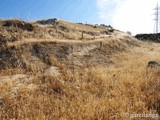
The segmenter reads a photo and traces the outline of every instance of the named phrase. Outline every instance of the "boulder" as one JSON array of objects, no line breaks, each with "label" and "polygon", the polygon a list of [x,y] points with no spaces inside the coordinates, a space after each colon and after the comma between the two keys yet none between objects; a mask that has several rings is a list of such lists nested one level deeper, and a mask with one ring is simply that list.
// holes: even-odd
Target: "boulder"
[{"label": "boulder", "polygon": [[150,68],[156,67],[160,67],[160,64],[158,62],[154,61],[149,61],[148,63],[148,67],[152,67]]},{"label": "boulder", "polygon": [[60,71],[58,67],[54,66],[51,66],[45,70],[44,75],[56,76],[60,75],[60,72],[58,71]]}]

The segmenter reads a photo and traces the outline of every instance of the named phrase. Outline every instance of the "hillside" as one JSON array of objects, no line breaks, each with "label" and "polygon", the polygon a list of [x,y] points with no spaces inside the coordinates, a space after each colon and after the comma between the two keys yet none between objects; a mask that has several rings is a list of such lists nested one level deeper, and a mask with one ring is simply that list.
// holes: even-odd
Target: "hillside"
[{"label": "hillside", "polygon": [[[140,41],[126,33],[114,29],[110,26],[102,25],[93,25],[89,24],[73,23],[62,20],[51,19],[32,22],[26,22],[18,20],[0,20],[0,91],[0,117],[3,119],[15,119],[19,120],[23,119],[54,120],[59,120],[64,119],[69,120],[80,119],[91,120],[108,120],[106,119],[115,120],[122,120],[137,117],[133,114],[152,114],[159,115],[160,113],[159,73],[159,67],[147,67],[148,62],[154,60],[160,63],[160,45],[156,43]],[[146,119],[151,119],[151,116]],[[141,120],[143,118],[136,118]]]},{"label": "hillside", "polygon": [[[56,39],[54,38],[61,39],[75,39],[73,40],[88,39],[86,40],[96,39],[100,37],[98,36],[102,36],[99,38],[103,38],[106,37],[111,34],[113,28],[109,27],[95,25],[85,24],[79,24],[67,22],[68,21],[50,19],[50,22],[47,21],[49,20],[45,20],[29,23],[27,23],[23,21],[17,20],[1,20],[0,23],[1,29],[0,34],[1,38],[8,40],[13,41],[24,39],[34,38],[39,39]],[[82,35],[83,33],[83,37]]]}]

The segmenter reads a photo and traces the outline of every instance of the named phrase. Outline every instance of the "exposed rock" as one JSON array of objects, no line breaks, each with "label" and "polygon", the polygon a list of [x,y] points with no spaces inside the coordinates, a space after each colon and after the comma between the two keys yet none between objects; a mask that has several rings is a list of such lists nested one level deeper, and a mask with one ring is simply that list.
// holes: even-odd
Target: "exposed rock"
[{"label": "exposed rock", "polygon": [[152,67],[150,68],[155,67],[160,67],[160,64],[158,62],[154,61],[149,61],[148,63],[148,67]]},{"label": "exposed rock", "polygon": [[32,24],[24,22],[25,21],[13,20],[8,20],[4,22],[3,26],[10,27],[14,27],[19,28],[23,30],[32,31],[34,30],[34,26],[33,28]]},{"label": "exposed rock", "polygon": [[60,72],[58,71],[60,71],[58,67],[54,66],[53,66],[49,67],[49,68],[45,70],[44,75],[56,76],[60,75]]},{"label": "exposed rock", "polygon": [[42,70],[47,68],[47,65],[38,58],[39,57],[29,55],[24,61],[26,65],[32,68],[32,70],[39,71],[39,70],[42,71],[44,71]]},{"label": "exposed rock", "polygon": [[52,24],[58,21],[58,19],[56,18],[52,18],[54,19],[50,19],[37,21],[37,23],[45,25],[48,24]]}]

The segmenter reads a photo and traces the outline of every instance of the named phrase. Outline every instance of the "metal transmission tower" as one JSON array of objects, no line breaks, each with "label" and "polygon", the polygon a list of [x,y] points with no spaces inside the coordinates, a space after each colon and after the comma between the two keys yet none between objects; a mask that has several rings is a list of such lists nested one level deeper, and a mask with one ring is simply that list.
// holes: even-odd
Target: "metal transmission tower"
[{"label": "metal transmission tower", "polygon": [[154,12],[155,18],[154,20],[155,22],[155,33],[158,33],[159,31],[159,12],[160,8],[158,4],[158,2],[155,8],[154,7],[155,13]]}]

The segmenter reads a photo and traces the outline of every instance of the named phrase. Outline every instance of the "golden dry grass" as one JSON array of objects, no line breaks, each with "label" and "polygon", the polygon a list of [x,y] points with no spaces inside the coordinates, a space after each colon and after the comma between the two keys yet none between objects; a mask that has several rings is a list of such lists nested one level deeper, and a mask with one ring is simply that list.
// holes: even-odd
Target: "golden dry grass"
[{"label": "golden dry grass", "polygon": [[[148,61],[153,60],[160,61],[159,52],[159,44],[151,43],[139,42],[140,47],[131,47],[133,48],[126,51],[113,55],[111,59],[116,63],[107,67],[97,66],[90,68],[83,67],[83,69],[77,70],[73,71],[63,66],[60,67],[64,69],[62,69],[61,76],[57,77],[47,76],[36,77],[31,75],[32,79],[30,81],[26,80],[24,83],[23,78],[18,80],[13,80],[13,81],[9,79],[4,81],[1,77],[0,89],[1,91],[0,95],[3,99],[2,100],[0,114],[1,119],[34,120],[102,120],[127,120],[133,117],[133,114],[160,114],[160,87],[158,83],[159,81],[159,69],[147,69],[147,65]],[[24,71],[20,69],[16,71],[24,74]],[[8,74],[12,75],[14,70],[11,70]],[[113,42],[112,44],[116,44],[120,48],[118,41],[117,43]],[[0,71],[7,75],[6,71]],[[142,118],[132,118],[141,120]],[[53,58],[53,62],[57,62]],[[148,120],[153,119],[148,117]],[[124,41],[124,45],[122,47],[126,46]],[[111,44],[110,42],[105,44]],[[129,117],[125,116],[129,114]]]},{"label": "golden dry grass", "polygon": [[[77,57],[75,60],[83,64],[85,59],[77,59],[85,56],[86,55],[93,57],[100,55],[101,59],[107,60],[103,63],[95,65],[95,64],[88,68],[86,64],[75,70],[69,68],[65,65],[66,59],[62,60],[64,63],[58,61],[58,59],[54,56],[46,56],[50,57],[50,64],[59,68],[61,72],[59,76],[44,75],[34,64],[28,65],[31,69],[13,68],[0,70],[0,119],[5,120],[83,120],[127,120],[132,118],[141,120],[142,118],[134,118],[134,114],[152,114],[152,117],[144,118],[150,120],[155,115],[160,114],[160,84],[159,69],[155,68],[147,68],[147,63],[152,60],[160,61],[160,45],[156,43],[144,42],[140,42],[124,33],[115,30],[111,35],[105,35],[101,34],[94,40],[80,39],[72,40],[77,37],[81,39],[81,31],[85,31],[90,33],[85,35],[86,38],[91,36],[90,31],[94,34],[105,31],[106,28],[95,28],[90,25],[86,26],[86,25],[75,24],[63,21],[59,21],[59,25],[66,27],[70,32],[69,34],[58,29],[52,30],[65,35],[62,39],[48,34],[47,30],[51,30],[49,24],[48,26],[36,25],[40,27],[40,33],[33,33],[33,35],[27,31],[23,31],[23,40],[7,43],[8,47],[14,46],[15,50],[19,50],[19,55],[21,52],[21,45],[25,44],[26,46],[22,59],[26,59],[31,56],[27,52],[27,46],[34,44],[40,44],[40,46],[44,48],[43,55],[45,50],[51,50],[54,45],[49,46],[48,43],[62,43],[58,46],[64,46],[68,49],[59,49],[55,47],[55,51],[66,52],[69,48],[68,46],[75,46],[75,50],[67,56],[69,61],[73,53]],[[109,65],[102,65],[108,60],[114,61]],[[93,62],[85,61],[89,64],[93,64]],[[71,40],[66,40],[68,35]],[[42,32],[44,28],[46,31]],[[11,33],[6,32],[7,35]],[[76,32],[72,32],[76,29]],[[92,47],[91,44],[95,44]],[[84,50],[79,50],[83,48]],[[45,56],[41,56],[45,58]]]}]

